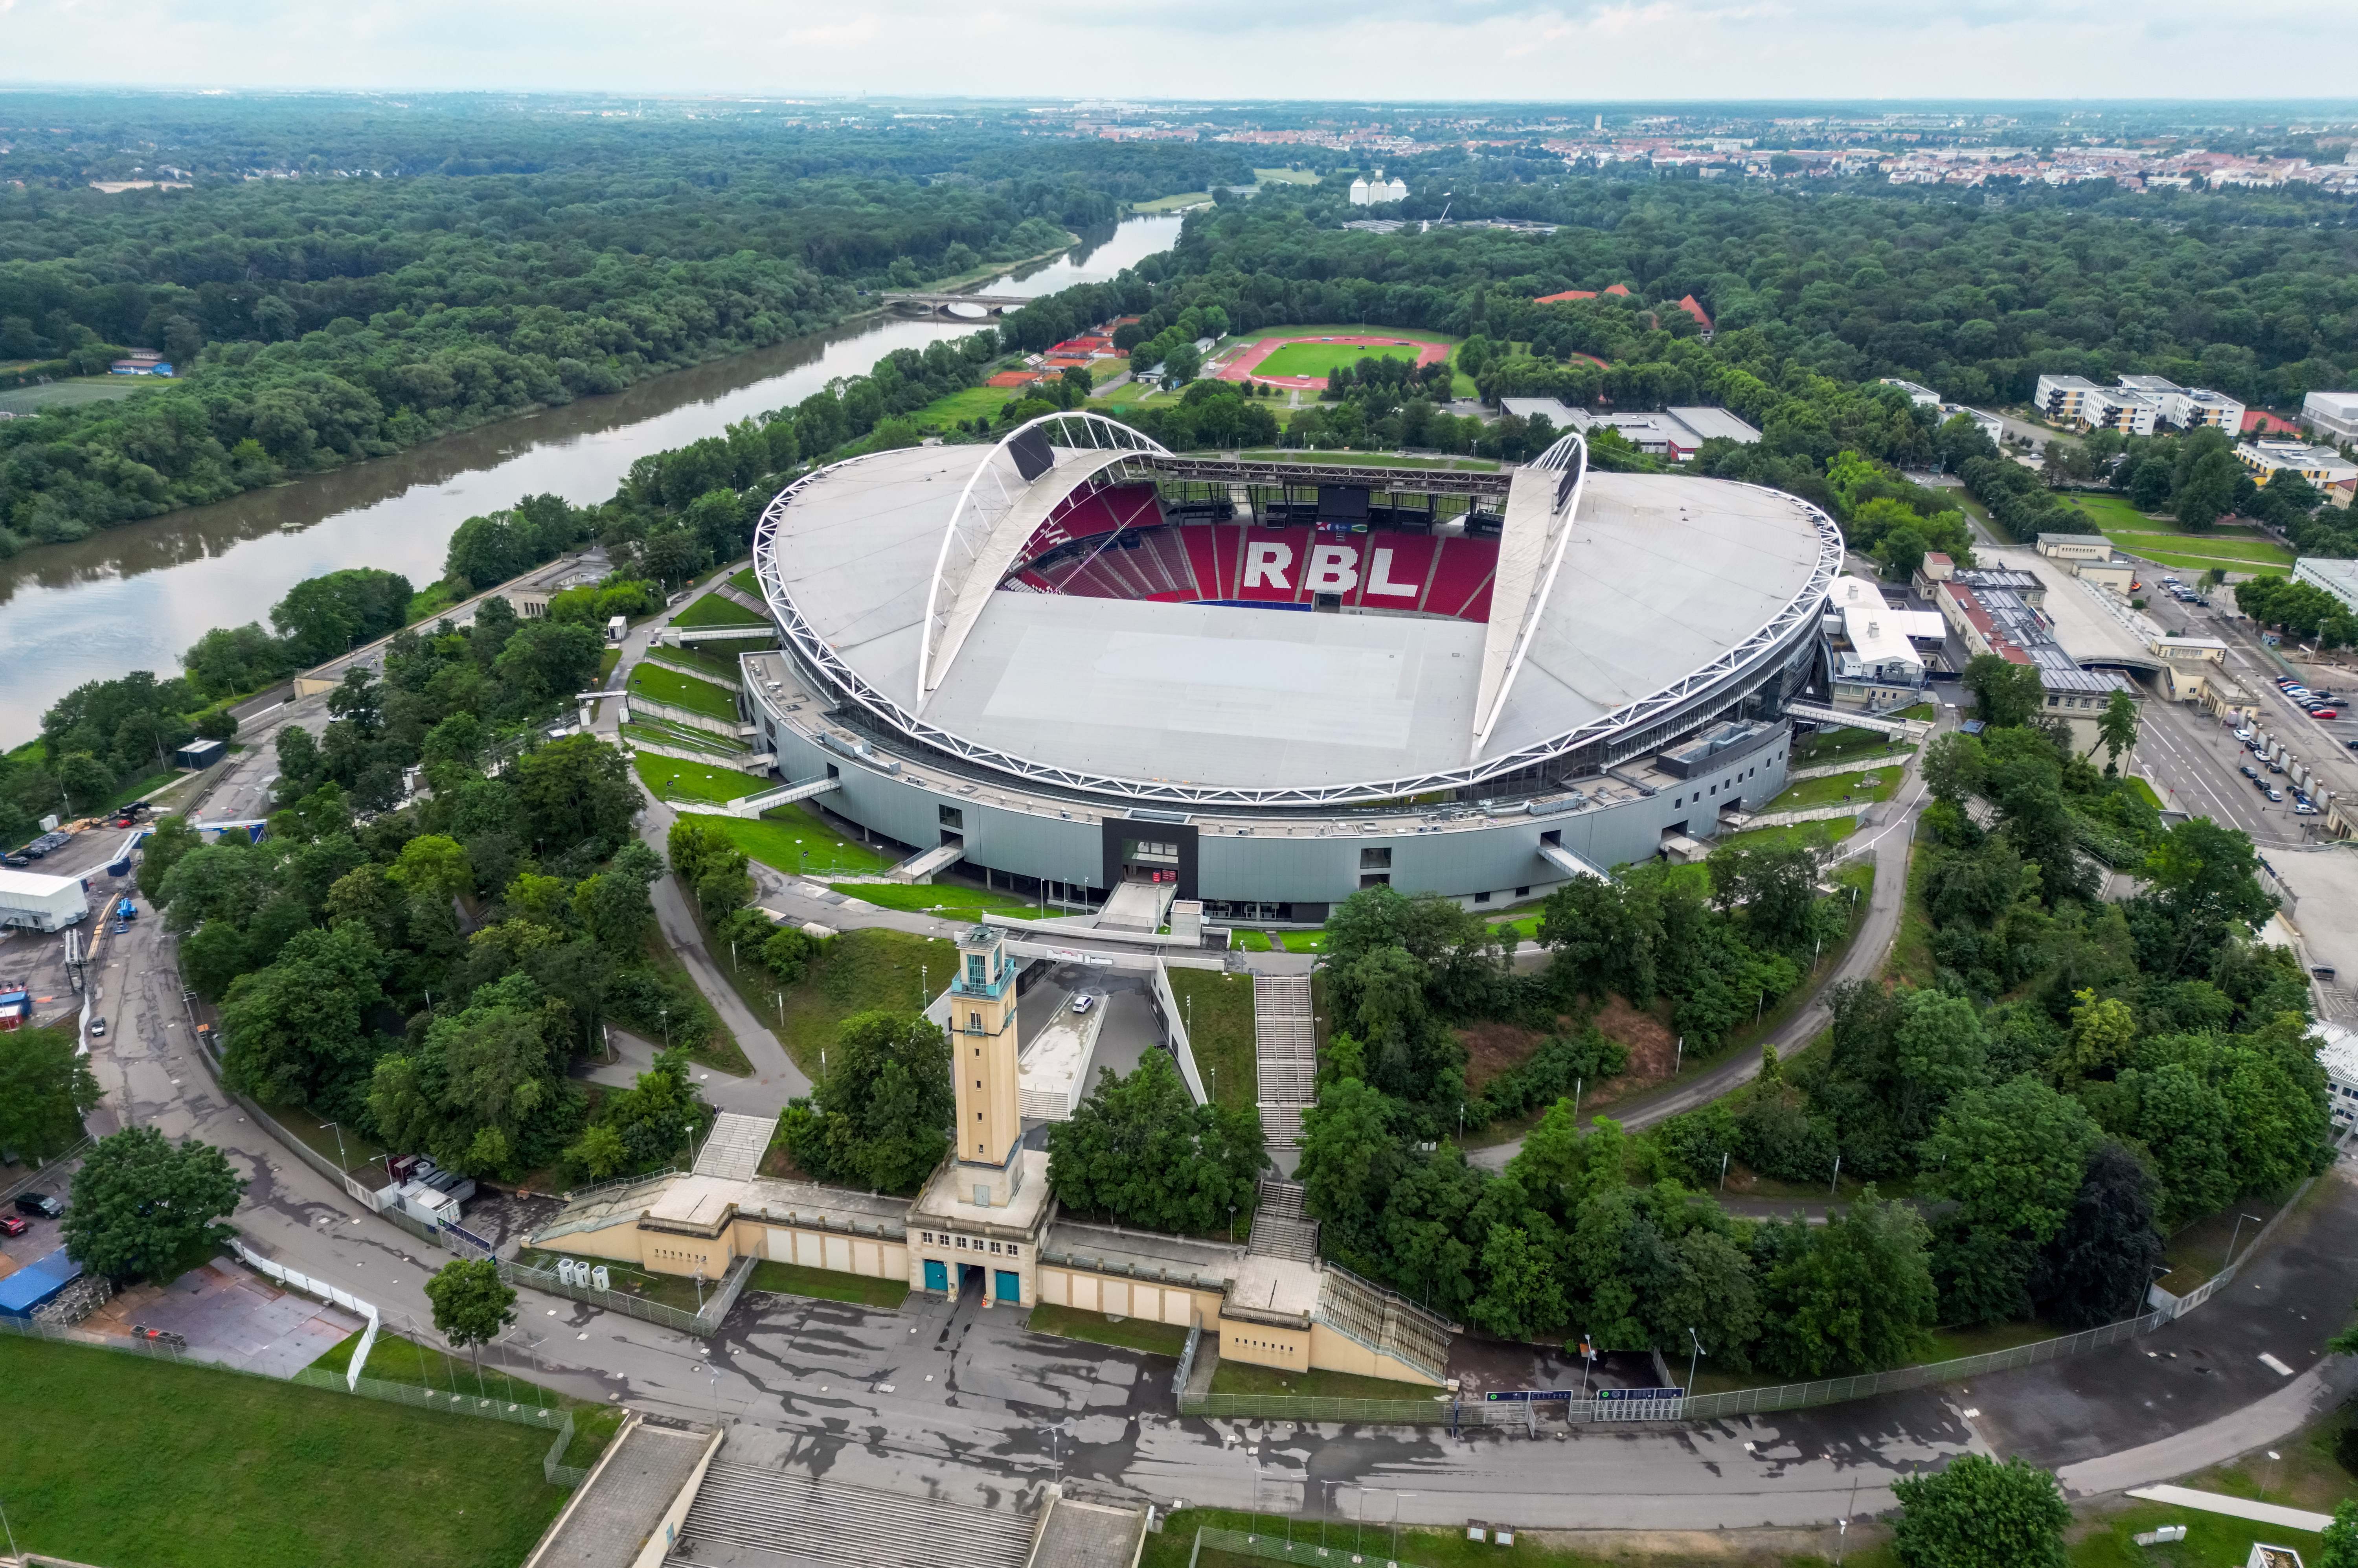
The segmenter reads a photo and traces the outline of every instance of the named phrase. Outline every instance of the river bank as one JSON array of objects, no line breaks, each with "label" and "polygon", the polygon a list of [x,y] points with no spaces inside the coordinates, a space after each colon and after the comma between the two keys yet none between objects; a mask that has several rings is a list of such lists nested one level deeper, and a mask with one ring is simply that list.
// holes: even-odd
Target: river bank
[{"label": "river bank", "polygon": [[[579,505],[607,500],[633,462],[812,395],[838,377],[862,373],[891,351],[972,332],[974,325],[868,315],[825,332],[649,379],[623,391],[454,433],[414,449],[99,533],[82,541],[28,549],[0,566],[0,748],[37,735],[41,713],[76,686],[140,669],[175,673],[179,654],[208,629],[261,619],[297,580],[348,567],[399,570],[420,588],[440,577],[449,536],[466,517],[513,504],[520,496],[550,492]],[[1179,219],[1141,217],[1046,262],[982,281],[979,292],[1038,295],[1110,276],[1176,240]]]}]

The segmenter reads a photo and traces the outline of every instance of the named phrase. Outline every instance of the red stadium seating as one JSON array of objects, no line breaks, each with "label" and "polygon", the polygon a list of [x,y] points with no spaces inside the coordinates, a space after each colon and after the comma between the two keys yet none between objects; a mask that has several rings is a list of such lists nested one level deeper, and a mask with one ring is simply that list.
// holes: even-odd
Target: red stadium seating
[{"label": "red stadium seating", "polygon": [[[1345,605],[1487,622],[1498,551],[1497,539],[1379,530],[1365,534],[1323,534],[1307,527],[1255,527],[1243,523],[1164,524],[1145,487],[1104,492],[1075,503],[1033,537],[1026,558],[1063,546],[1063,555],[1046,567],[1020,568],[1008,579],[1011,588],[1073,596],[1174,602],[1309,603],[1317,592],[1338,592]],[[1249,559],[1259,567],[1250,584],[1244,581]]]}]

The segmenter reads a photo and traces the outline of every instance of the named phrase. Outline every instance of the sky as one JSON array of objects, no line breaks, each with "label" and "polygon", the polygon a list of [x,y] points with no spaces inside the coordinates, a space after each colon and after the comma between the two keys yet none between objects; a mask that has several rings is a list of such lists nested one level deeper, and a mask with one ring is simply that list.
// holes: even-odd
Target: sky
[{"label": "sky", "polygon": [[1390,102],[1418,99],[1608,102],[1622,100],[2270,98],[2347,90],[2358,59],[2358,4],[2319,4],[2284,14],[2084,0],[1368,0],[1347,6],[1237,0],[1065,5],[981,0],[0,0],[0,81],[92,84],[817,94],[1293,98]]}]

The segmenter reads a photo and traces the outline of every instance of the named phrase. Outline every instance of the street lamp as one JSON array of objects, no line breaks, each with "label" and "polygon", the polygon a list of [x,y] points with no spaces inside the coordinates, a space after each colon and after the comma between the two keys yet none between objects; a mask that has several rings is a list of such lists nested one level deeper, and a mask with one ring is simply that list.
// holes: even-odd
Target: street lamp
[{"label": "street lamp", "polygon": [[339,1153],[339,1171],[348,1172],[350,1168],[341,1139],[340,1124],[330,1122],[319,1125],[323,1129],[334,1128],[337,1136]]},{"label": "street lamp", "polygon": [[2231,1239],[2225,1260],[2223,1264],[2223,1269],[2232,1264],[2236,1239],[2239,1236],[2241,1223],[2247,1218],[2257,1224],[2264,1223],[2259,1217],[2240,1213],[2231,1232]]},{"label": "street lamp", "polygon": [[1704,1353],[1695,1331],[1691,1325],[1689,1332],[1691,1346],[1690,1373],[1685,1390],[1685,1396],[1692,1399],[1694,1390],[1694,1376],[1698,1357]]}]

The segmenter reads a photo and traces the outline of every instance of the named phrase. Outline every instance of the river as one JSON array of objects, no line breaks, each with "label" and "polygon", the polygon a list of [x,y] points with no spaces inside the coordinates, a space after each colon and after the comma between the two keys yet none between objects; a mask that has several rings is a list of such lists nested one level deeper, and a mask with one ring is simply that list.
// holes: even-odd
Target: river
[{"label": "river", "polygon": [[[210,628],[259,620],[298,580],[342,568],[369,567],[402,572],[420,588],[439,578],[448,538],[465,517],[499,509],[527,494],[555,492],[578,504],[607,500],[635,460],[719,432],[730,422],[799,401],[837,377],[862,373],[889,351],[974,331],[970,324],[872,318],[812,336],[648,380],[624,391],[461,432],[396,455],[99,533],[74,544],[37,546],[0,564],[0,746],[13,746],[38,735],[41,713],[75,686],[139,669],[177,674],[178,655]],[[1130,219],[1058,257],[977,286],[977,292],[1039,296],[1081,282],[1103,281],[1175,242],[1181,219],[1168,214]]]}]

